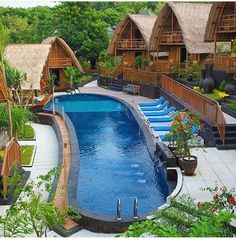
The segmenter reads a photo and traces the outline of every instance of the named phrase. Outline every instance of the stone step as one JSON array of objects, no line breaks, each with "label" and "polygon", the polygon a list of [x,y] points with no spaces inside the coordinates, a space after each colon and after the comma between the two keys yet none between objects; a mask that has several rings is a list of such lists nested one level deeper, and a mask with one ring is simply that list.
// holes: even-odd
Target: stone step
[{"label": "stone step", "polygon": [[[228,137],[235,138],[236,138],[236,131],[226,131],[225,135],[228,139]],[[218,132],[214,132],[214,137],[219,138],[220,136],[219,132],[217,131]]]},{"label": "stone step", "polygon": [[[225,140],[225,145],[236,144],[236,138],[226,137]],[[222,144],[222,142],[221,138],[215,138],[215,143],[218,144]]]},{"label": "stone step", "polygon": [[236,144],[226,144],[224,145],[220,144],[216,144],[216,148],[220,150],[232,150],[236,149]]}]

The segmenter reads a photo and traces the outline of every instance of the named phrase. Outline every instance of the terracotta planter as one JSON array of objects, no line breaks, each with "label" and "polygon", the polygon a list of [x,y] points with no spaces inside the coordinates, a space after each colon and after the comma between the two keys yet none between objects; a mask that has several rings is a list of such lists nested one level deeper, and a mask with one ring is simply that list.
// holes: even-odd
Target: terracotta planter
[{"label": "terracotta planter", "polygon": [[182,168],[183,168],[185,175],[192,176],[194,173],[197,167],[197,157],[195,156],[192,156],[188,157],[180,157],[178,160],[179,163]]}]

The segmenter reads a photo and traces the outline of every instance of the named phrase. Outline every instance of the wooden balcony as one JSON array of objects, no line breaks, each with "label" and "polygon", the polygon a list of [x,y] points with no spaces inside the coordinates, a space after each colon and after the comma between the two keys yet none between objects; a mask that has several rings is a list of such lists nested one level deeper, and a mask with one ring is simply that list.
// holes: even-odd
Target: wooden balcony
[{"label": "wooden balcony", "polygon": [[48,64],[49,68],[63,68],[68,66],[72,66],[73,64],[71,59],[69,58],[50,58]]},{"label": "wooden balcony", "polygon": [[147,46],[144,40],[142,39],[120,39],[117,44],[117,49],[134,49],[143,50],[147,50]]},{"label": "wooden balcony", "polygon": [[170,31],[168,32],[163,32],[160,37],[159,44],[162,45],[178,45],[183,44],[183,40],[181,31]]},{"label": "wooden balcony", "polygon": [[236,14],[231,14],[227,15],[223,15],[221,16],[221,20],[220,20],[217,32],[236,32]]}]

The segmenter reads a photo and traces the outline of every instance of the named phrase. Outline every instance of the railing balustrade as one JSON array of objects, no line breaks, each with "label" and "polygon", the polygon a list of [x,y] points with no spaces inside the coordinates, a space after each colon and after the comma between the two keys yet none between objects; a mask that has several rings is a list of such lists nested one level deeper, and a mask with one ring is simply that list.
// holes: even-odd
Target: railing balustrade
[{"label": "railing balustrade", "polygon": [[144,40],[142,39],[120,39],[117,44],[117,49],[147,49],[147,46]]},{"label": "railing balustrade", "polygon": [[167,43],[172,44],[170,43],[176,44],[183,43],[183,39],[181,31],[168,31],[166,32],[162,32],[160,38],[159,43],[162,44],[169,44]]},{"label": "railing balustrade", "polygon": [[215,123],[217,127],[223,144],[224,144],[225,140],[225,128],[227,124],[220,106],[216,101],[211,100],[207,98],[203,95],[180,83],[165,75],[161,75],[161,87],[170,93],[183,101],[187,104],[189,105],[189,107],[193,109],[203,116],[210,122]]},{"label": "railing balustrade", "polygon": [[227,32],[236,31],[236,14],[226,14],[228,15],[223,15],[222,14],[221,19],[219,23],[217,31],[220,32]]}]

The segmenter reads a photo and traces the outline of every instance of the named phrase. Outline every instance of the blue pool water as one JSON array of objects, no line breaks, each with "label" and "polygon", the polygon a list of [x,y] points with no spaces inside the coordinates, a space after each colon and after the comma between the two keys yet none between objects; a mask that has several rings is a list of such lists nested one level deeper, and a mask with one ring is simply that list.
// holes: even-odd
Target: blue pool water
[{"label": "blue pool water", "polygon": [[122,103],[114,99],[109,97],[90,94],[77,94],[79,95],[62,96],[55,99],[57,109],[60,110],[62,106],[74,125],[79,143],[80,153],[80,170],[78,178],[78,186],[74,186],[77,193],[77,198],[78,204],[81,210],[88,211],[99,215],[115,217],[116,213],[116,202],[117,198],[121,198],[121,213],[122,217],[132,217],[134,196],[138,197],[138,214],[145,214],[150,213],[158,207],[164,204],[168,195],[168,188],[167,183],[161,169],[157,166],[155,166],[149,153],[144,136],[136,120],[130,110]]}]

